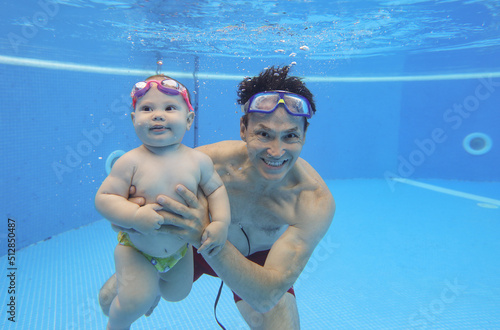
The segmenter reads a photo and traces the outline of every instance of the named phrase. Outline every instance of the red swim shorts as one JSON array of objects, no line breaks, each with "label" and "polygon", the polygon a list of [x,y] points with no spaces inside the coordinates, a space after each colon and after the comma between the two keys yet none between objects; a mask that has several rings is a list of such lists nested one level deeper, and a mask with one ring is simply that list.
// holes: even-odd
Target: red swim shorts
[{"label": "red swim shorts", "polygon": [[[199,279],[203,274],[207,274],[214,277],[218,277],[211,267],[200,254],[198,254],[196,249],[193,246],[194,264],[194,277],[193,282]],[[260,251],[253,254],[247,257],[247,259],[254,262],[259,265],[263,266],[267,257],[269,250]],[[238,295],[233,292],[235,302],[242,300]],[[295,296],[293,286],[287,291]]]}]

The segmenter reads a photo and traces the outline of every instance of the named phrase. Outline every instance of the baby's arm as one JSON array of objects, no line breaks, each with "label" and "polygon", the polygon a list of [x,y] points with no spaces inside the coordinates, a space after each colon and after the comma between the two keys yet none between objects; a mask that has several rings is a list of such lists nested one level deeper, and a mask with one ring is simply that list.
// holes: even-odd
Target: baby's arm
[{"label": "baby's arm", "polygon": [[104,181],[96,194],[95,203],[96,209],[107,219],[114,224],[126,228],[132,228],[144,234],[152,233],[155,229],[159,229],[163,221],[163,217],[159,215],[156,211],[163,209],[159,204],[147,204],[142,207],[127,200],[134,171],[132,151],[119,158],[113,166],[109,175]]},{"label": "baby's arm", "polygon": [[231,219],[229,200],[226,189],[220,177],[216,171],[210,158],[202,153],[201,170],[201,180],[200,185],[204,193],[207,197],[209,211],[211,218],[211,223],[206,227],[202,237],[202,244],[198,250],[200,253],[206,250],[209,256],[216,255],[223,247],[227,239],[228,229]]}]

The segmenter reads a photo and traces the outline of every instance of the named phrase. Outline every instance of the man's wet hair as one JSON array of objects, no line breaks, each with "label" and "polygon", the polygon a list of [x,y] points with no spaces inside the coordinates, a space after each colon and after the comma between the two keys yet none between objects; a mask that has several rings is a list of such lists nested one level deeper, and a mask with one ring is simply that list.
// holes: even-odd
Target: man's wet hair
[{"label": "man's wet hair", "polygon": [[[313,115],[316,111],[316,108],[313,96],[300,77],[292,76],[288,76],[290,66],[277,67],[271,66],[260,73],[258,76],[245,78],[238,86],[238,98],[237,100],[238,104],[243,105],[254,95],[258,93],[267,91],[280,90],[289,92],[304,96],[308,100],[311,105]],[[243,123],[246,127],[248,123],[248,115],[246,112],[243,118]],[[306,117],[304,131],[305,131],[308,125]]]}]

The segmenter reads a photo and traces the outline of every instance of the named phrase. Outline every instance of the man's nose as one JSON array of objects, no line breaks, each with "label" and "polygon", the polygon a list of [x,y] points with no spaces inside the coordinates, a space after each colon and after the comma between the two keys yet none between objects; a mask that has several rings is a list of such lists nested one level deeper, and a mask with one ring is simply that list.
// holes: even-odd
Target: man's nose
[{"label": "man's nose", "polygon": [[273,140],[267,150],[268,156],[275,158],[280,158],[285,152],[285,151],[282,146],[282,142],[278,139],[277,138],[274,142]]}]

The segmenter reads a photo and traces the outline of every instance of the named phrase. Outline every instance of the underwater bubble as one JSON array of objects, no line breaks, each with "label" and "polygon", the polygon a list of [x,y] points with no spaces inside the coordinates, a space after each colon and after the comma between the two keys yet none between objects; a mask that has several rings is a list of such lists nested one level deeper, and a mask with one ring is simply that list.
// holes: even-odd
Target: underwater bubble
[{"label": "underwater bubble", "polygon": [[295,57],[297,54],[293,52],[292,53],[291,52],[289,56],[291,57]]},{"label": "underwater bubble", "polygon": [[309,49],[309,47],[305,45],[304,45],[300,47],[300,50],[308,51]]}]

